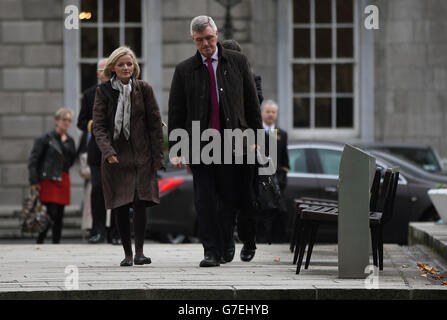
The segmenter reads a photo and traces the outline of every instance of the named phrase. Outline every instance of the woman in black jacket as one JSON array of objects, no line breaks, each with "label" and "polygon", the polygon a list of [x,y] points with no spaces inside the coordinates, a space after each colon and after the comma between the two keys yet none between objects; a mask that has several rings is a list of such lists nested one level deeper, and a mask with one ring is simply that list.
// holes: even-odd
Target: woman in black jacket
[{"label": "woman in black jacket", "polygon": [[[56,128],[37,138],[34,144],[29,161],[29,180],[32,189],[39,190],[40,201],[46,205],[47,211],[52,221],[52,237],[53,243],[59,243],[61,236],[63,215],[65,205],[70,204],[70,184],[69,169],[73,164],[76,157],[76,152],[74,140],[67,133],[73,118],[72,110],[60,108],[54,115]],[[40,233],[37,239],[37,243],[43,243],[50,226],[50,225]]]}]

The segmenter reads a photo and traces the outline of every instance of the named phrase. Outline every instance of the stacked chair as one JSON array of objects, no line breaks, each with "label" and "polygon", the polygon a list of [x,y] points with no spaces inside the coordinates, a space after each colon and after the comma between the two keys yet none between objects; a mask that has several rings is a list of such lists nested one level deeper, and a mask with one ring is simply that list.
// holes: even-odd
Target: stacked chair
[{"label": "stacked chair", "polygon": [[[330,224],[338,224],[338,205],[337,201],[326,200],[311,198],[301,198],[296,201],[296,213],[294,221],[294,229],[292,233],[290,247],[294,255],[293,263],[297,263],[296,274],[300,273],[306,247],[308,245],[305,269],[308,269],[319,225],[323,223]],[[386,170],[381,188],[380,190],[381,170],[376,168],[376,170],[371,188],[370,205],[370,213],[369,217],[372,245],[373,263],[383,271],[383,227],[392,217],[396,192],[399,178],[399,172],[398,168],[394,168]]]}]

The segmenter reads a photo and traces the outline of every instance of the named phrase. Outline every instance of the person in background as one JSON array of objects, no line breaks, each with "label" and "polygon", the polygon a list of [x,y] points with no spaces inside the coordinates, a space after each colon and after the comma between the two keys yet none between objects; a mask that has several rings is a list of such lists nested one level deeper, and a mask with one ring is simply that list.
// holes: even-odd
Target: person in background
[{"label": "person in background", "polygon": [[[266,135],[273,135],[277,141],[277,167],[276,174],[281,192],[282,198],[282,205],[278,212],[274,213],[270,221],[272,234],[268,236],[274,242],[282,242],[286,241],[285,237],[287,213],[285,207],[284,190],[287,185],[287,172],[290,170],[288,152],[288,137],[286,132],[275,125],[278,115],[278,104],[274,101],[269,99],[264,101],[261,105],[261,113],[263,121],[263,125]],[[268,145],[269,141],[268,136],[266,136],[266,155],[269,156],[269,149]]]},{"label": "person in background", "polygon": [[[157,174],[158,170],[165,168],[163,150],[163,140],[162,123],[159,108],[152,87],[144,81],[138,80],[140,69],[134,53],[130,48],[123,46],[113,51],[108,59],[104,72],[105,76],[111,80],[102,83],[96,90],[95,101],[93,111],[93,134],[102,153],[101,167],[102,171],[102,179],[106,209],[112,209],[116,216],[116,222],[123,246],[125,257],[120,266],[151,264],[151,259],[143,254],[146,224],[146,208],[160,203]],[[130,207],[133,207],[133,223],[135,238],[135,256],[132,262],[132,246],[130,224]]]},{"label": "person in background", "polygon": [[[92,225],[90,237],[88,240],[89,243],[94,244],[104,242],[106,235],[106,211],[102,186],[101,171],[101,152],[97,145],[95,137],[92,133],[93,109],[96,91],[98,84],[96,84],[84,91],[82,100],[80,113],[78,119],[77,127],[84,132],[88,136],[87,151],[87,160],[90,168],[92,188],[90,204],[92,215]],[[114,217],[111,218],[111,226],[107,233],[107,240],[113,244],[120,244],[121,242],[118,233],[115,228]],[[103,59],[98,62],[96,76],[101,84],[109,80],[104,74],[104,69],[107,63],[107,59]]]},{"label": "person in background", "polygon": [[[226,49],[237,51],[242,53],[242,49],[240,45],[236,40],[231,39],[229,40],[224,40],[222,43],[222,47]],[[262,92],[262,80],[261,76],[256,74],[252,71],[256,87],[259,102],[261,105],[264,99]]]},{"label": "person in background", "polygon": [[[237,230],[239,239],[244,243],[245,250],[241,254],[241,260],[247,262],[251,261],[254,258],[256,250],[256,238],[258,219],[257,220],[258,212],[249,206],[246,206],[241,208],[237,215]],[[257,170],[255,165],[249,165],[247,164],[241,175],[246,182],[247,180],[247,185],[252,186],[252,182],[255,178]],[[251,71],[256,87],[259,104],[261,104],[264,100],[262,92],[262,81],[260,76]],[[237,51],[242,53],[242,49],[238,42],[232,39],[222,41],[222,47],[229,50]],[[253,194],[254,190],[250,192]]]},{"label": "person in background", "polygon": [[52,242],[55,244],[60,243],[63,224],[64,207],[70,204],[70,181],[69,170],[76,158],[76,149],[74,139],[69,136],[67,132],[72,121],[73,115],[72,110],[62,108],[57,110],[54,116],[55,128],[39,137],[35,140],[33,148],[30,155],[28,167],[29,171],[29,181],[32,189],[39,190],[40,201],[46,206],[47,212],[52,222],[48,227],[39,234],[37,240],[38,244],[44,243],[48,230],[52,227]]}]

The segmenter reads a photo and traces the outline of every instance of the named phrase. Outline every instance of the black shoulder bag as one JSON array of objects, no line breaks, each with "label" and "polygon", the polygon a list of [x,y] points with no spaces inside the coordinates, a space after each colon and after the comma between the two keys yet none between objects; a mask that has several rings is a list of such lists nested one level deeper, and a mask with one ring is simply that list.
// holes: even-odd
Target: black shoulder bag
[{"label": "black shoulder bag", "polygon": [[276,174],[275,175],[276,169],[272,174],[264,175],[259,175],[259,168],[267,168],[271,162],[271,158],[263,158],[258,149],[257,153],[258,159],[263,160],[262,163],[267,163],[263,165],[259,164],[257,166],[257,171],[255,175],[256,206],[258,211],[276,210],[280,208],[281,193],[278,181]]}]

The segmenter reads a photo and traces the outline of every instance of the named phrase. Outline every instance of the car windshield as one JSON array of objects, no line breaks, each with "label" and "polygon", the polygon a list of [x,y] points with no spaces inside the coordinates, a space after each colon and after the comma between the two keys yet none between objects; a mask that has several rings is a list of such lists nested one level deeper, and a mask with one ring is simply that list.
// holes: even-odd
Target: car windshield
[{"label": "car windshield", "polygon": [[[316,149],[316,151],[320,160],[322,172],[320,173],[327,175],[334,175],[339,176],[339,168],[342,156],[342,151],[329,149],[320,148],[322,149]],[[382,179],[387,168],[387,166],[380,162],[376,162],[376,167],[380,168]],[[399,176],[399,181],[403,181],[401,176]]]},{"label": "car windshield", "polygon": [[289,149],[289,154],[290,172],[295,173],[308,173],[307,163],[306,160],[305,149],[299,148],[292,148],[294,149]]},{"label": "car windshield", "polygon": [[387,147],[383,148],[377,148],[379,149],[395,155],[406,160],[410,161],[423,169],[423,170],[431,172],[438,172],[442,171],[441,165],[439,163],[436,156],[431,148],[418,149],[416,148],[394,147]]},{"label": "car windshield", "polygon": [[339,173],[339,168],[341,160],[342,154],[342,152],[337,150],[325,149],[317,149],[318,156],[319,156],[322,167],[323,174],[332,175],[338,175]]}]

